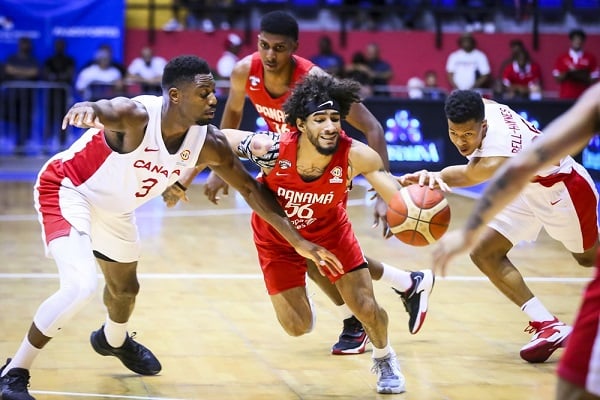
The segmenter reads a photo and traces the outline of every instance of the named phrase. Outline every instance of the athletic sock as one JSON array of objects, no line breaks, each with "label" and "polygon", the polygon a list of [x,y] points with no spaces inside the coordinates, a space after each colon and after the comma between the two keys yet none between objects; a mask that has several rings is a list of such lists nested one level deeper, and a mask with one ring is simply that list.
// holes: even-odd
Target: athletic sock
[{"label": "athletic sock", "polygon": [[385,357],[392,352],[391,346],[390,345],[388,340],[388,342],[382,349],[376,348],[373,344],[372,349],[372,358],[377,359],[379,359]]},{"label": "athletic sock", "polygon": [[127,335],[127,322],[123,323],[117,323],[113,321],[107,316],[106,321],[104,327],[104,333],[107,341],[109,345],[115,348],[121,347],[124,343],[126,339]]},{"label": "athletic sock", "polygon": [[30,370],[34,360],[41,351],[42,350],[33,346],[29,341],[27,337],[25,337],[16,353],[10,362],[4,370],[2,376],[4,376],[10,369],[15,368],[22,368]]},{"label": "athletic sock", "polygon": [[383,272],[380,281],[385,283],[400,291],[404,292],[411,288],[413,284],[411,277],[410,272],[402,270],[382,262],[383,268]]},{"label": "athletic sock", "polygon": [[551,321],[555,318],[545,307],[537,297],[533,297],[521,306],[521,310],[525,312],[529,317],[533,321]]}]

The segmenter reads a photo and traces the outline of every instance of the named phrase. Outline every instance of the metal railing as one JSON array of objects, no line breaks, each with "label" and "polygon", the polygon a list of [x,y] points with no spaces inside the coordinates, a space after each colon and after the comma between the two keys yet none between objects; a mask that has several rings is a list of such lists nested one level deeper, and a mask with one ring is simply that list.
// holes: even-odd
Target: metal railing
[{"label": "metal railing", "polygon": [[73,128],[61,129],[62,120],[68,108],[73,103],[73,95],[72,88],[68,84],[42,81],[10,81],[0,84],[0,155],[16,154],[21,155],[48,154],[62,149],[68,144],[73,132]]}]

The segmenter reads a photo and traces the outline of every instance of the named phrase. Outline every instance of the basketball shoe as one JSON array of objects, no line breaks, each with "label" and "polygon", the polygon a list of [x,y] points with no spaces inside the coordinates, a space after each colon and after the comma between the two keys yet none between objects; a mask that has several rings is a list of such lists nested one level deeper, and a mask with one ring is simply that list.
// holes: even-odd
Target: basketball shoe
[{"label": "basketball shoe", "polygon": [[162,367],[159,361],[148,348],[133,340],[135,333],[131,336],[128,335],[123,345],[119,348],[115,348],[109,345],[104,334],[104,324],[99,330],[93,331],[90,337],[90,341],[92,346],[97,353],[104,356],[115,356],[129,369],[134,372],[143,375],[154,375],[159,373]]},{"label": "basketball shoe", "polygon": [[415,334],[419,331],[425,320],[428,308],[428,300],[433,288],[435,282],[435,278],[431,270],[423,270],[411,272],[411,278],[414,284],[407,291],[403,292],[393,288],[396,293],[399,294],[409,315],[408,327],[411,334]]},{"label": "basketball shoe", "polygon": [[360,354],[364,353],[369,339],[360,321],[354,316],[353,316],[344,320],[344,324],[342,332],[337,343],[333,345],[331,353],[335,355]]},{"label": "basketball shoe", "polygon": [[521,358],[531,363],[541,363],[547,360],[557,348],[564,347],[573,327],[566,325],[555,317],[553,321],[530,321],[528,326],[524,331],[534,334],[530,342],[523,347],[520,351]]},{"label": "basketball shoe", "polygon": [[374,363],[371,371],[378,375],[377,384],[377,392],[384,394],[396,394],[405,392],[405,379],[400,370],[399,364],[395,353],[392,352],[385,357],[381,358],[373,358]]},{"label": "basketball shoe", "polygon": [[[5,400],[36,400],[28,392],[30,376],[28,369],[18,368],[11,368],[4,376],[0,378],[0,399]],[[0,374],[2,374],[7,365],[10,363],[11,359],[7,359],[6,363],[0,370]]]}]

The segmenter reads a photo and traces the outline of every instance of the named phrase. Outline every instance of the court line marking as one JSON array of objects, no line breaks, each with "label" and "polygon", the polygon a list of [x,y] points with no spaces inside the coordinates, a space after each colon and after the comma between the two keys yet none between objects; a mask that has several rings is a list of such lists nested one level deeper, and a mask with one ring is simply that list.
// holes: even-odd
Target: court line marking
[{"label": "court line marking", "polygon": [[[190,279],[201,280],[263,280],[262,274],[221,274],[199,273],[140,273],[137,277],[141,279],[158,280],[186,280]],[[592,278],[582,277],[524,277],[525,281],[529,282],[548,283],[572,283],[576,284],[589,282]],[[0,280],[7,279],[59,279],[58,273],[0,273]],[[444,277],[436,276],[436,280],[441,280],[465,282],[480,282],[489,280],[486,276],[450,276]],[[103,274],[98,274],[98,278],[103,278]]]},{"label": "court line marking", "polygon": [[115,395],[95,393],[88,393],[66,392],[46,391],[30,390],[30,393],[35,394],[40,394],[54,396],[86,397],[105,398],[120,399],[143,400],[184,400],[184,399],[161,397],[133,396],[131,395]]}]

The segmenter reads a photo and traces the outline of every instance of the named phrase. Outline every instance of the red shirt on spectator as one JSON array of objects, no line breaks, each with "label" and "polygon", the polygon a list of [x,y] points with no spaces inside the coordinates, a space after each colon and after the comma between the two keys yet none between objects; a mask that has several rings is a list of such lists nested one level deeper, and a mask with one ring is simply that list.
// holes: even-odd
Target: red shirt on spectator
[{"label": "red shirt on spectator", "polygon": [[541,79],[541,69],[538,63],[533,62],[527,63],[522,69],[516,61],[514,61],[508,65],[507,65],[502,74],[503,84],[508,87],[513,85],[529,87],[532,85],[540,85]]},{"label": "red shirt on spectator", "polygon": [[[569,52],[558,57],[552,73],[556,77],[569,71],[578,70],[585,70],[589,71],[592,81],[600,78],[600,69],[594,55],[585,51],[575,51],[570,48]],[[561,82],[560,87],[559,97],[567,99],[577,99],[590,85],[574,79],[566,79]]]}]

